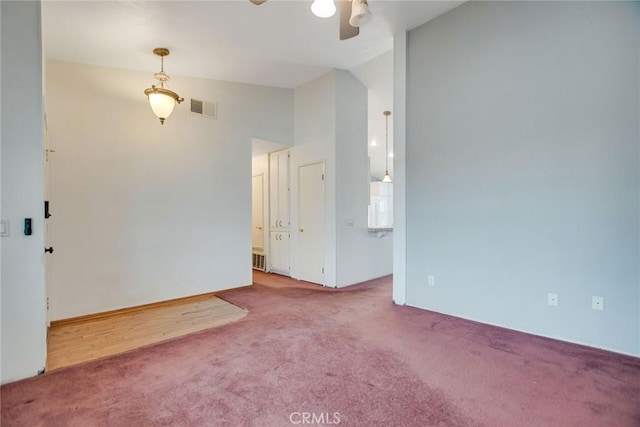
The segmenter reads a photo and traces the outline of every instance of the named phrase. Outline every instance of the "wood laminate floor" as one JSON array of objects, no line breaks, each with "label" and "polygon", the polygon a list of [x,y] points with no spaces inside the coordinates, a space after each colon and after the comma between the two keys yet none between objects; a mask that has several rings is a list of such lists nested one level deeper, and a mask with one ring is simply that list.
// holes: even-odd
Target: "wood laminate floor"
[{"label": "wood laminate floor", "polygon": [[213,295],[205,295],[181,300],[171,301],[150,306],[130,309],[121,312],[69,321],[54,322],[49,330],[48,343],[47,371],[123,352],[147,345],[236,321],[246,316],[248,312]]}]

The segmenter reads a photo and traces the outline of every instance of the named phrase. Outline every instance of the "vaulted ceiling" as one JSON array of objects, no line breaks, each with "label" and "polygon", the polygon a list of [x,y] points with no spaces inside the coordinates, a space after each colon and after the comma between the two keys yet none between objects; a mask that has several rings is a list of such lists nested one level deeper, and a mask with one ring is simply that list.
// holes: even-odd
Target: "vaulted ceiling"
[{"label": "vaulted ceiling", "polygon": [[297,87],[319,76],[331,68],[351,69],[391,49],[394,33],[415,27],[463,3],[459,1],[369,1],[373,19],[361,29],[360,36],[344,41],[338,39],[339,16],[324,19],[314,16],[310,10],[311,0],[284,1],[272,0],[258,7],[246,0],[229,1],[43,1],[43,32],[45,56],[51,59],[117,68],[154,72],[158,71],[159,61],[151,52],[154,47],[167,47],[172,51],[165,63],[165,70],[170,74],[292,88]]}]

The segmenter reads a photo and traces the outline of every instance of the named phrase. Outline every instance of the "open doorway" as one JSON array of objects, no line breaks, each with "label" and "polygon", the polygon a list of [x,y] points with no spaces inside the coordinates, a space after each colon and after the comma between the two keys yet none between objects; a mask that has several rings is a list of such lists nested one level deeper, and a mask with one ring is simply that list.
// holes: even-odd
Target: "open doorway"
[{"label": "open doorway", "polygon": [[290,250],[289,243],[290,235],[289,224],[290,199],[289,166],[290,161],[289,146],[261,139],[253,138],[252,143],[252,265],[254,270],[276,273],[290,276]]},{"label": "open doorway", "polygon": [[369,193],[370,197],[369,208],[369,229],[391,231],[393,227],[393,192],[395,176],[394,163],[394,90],[393,86],[394,74],[394,54],[391,50],[357,67],[350,71],[368,88],[367,111],[368,144],[369,168]]}]

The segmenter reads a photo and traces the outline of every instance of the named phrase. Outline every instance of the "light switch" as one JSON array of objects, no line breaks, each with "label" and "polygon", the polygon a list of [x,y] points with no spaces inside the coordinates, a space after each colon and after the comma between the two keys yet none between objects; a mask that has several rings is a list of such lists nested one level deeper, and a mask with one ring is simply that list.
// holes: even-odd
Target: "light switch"
[{"label": "light switch", "polygon": [[2,219],[0,222],[0,237],[8,237],[10,234],[10,224],[9,220]]}]

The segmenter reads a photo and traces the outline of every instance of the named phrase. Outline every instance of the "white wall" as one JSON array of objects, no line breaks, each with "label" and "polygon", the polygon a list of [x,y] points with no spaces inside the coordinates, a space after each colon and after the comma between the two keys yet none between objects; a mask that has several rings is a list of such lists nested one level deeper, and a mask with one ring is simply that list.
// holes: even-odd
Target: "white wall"
[{"label": "white wall", "polygon": [[368,92],[366,87],[348,71],[335,70],[336,111],[336,208],[337,286],[342,287],[387,275],[392,273],[392,233],[368,233],[369,179],[369,162],[367,154]]},{"label": "white wall", "polygon": [[[640,356],[640,221],[640,143],[639,126],[640,2],[470,2],[408,33],[407,116],[407,298],[409,304],[493,324]],[[604,311],[591,310],[593,295],[605,297]],[[549,291],[560,295],[557,308],[546,305]],[[427,275],[434,275],[436,286],[427,287]]]},{"label": "white wall", "polygon": [[389,274],[392,270],[391,249],[392,236],[388,234],[381,238],[367,232],[368,186],[367,125],[367,90],[349,71],[333,70],[319,78],[295,90],[295,143],[291,151],[291,276],[297,278],[298,252],[298,170],[300,166],[321,161],[325,163],[325,232],[324,250],[325,286],[342,287]]},{"label": "white wall", "polygon": [[297,279],[298,253],[299,206],[298,189],[298,171],[300,166],[322,161],[325,165],[325,211],[324,258],[325,286],[336,287],[336,180],[335,163],[336,149],[335,145],[336,119],[335,113],[336,109],[335,73],[331,71],[313,81],[295,89],[294,145],[290,153],[291,206],[290,229],[291,276]]},{"label": "white wall", "polygon": [[[172,76],[171,87],[186,99],[162,127],[151,111],[143,92],[153,81],[152,74],[50,61],[47,67],[47,108],[50,144],[56,151],[51,168],[52,207],[51,240],[56,249],[52,258],[51,316],[54,320],[251,284],[251,137],[290,144],[293,133],[293,90]],[[190,97],[217,103],[219,117],[215,120],[189,113]]]},{"label": "white wall", "polygon": [[[375,179],[382,180],[388,164],[388,170],[393,180],[394,192],[397,188],[394,164],[395,158],[387,158],[385,142],[386,131],[384,111],[389,110],[392,114],[389,119],[388,137],[389,141],[389,151],[394,153],[395,147],[394,138],[395,128],[394,124],[397,120],[394,102],[394,50],[391,50],[375,58],[350,70],[353,75],[367,87],[367,129],[368,155],[370,159],[370,175]],[[371,240],[379,235],[367,233],[367,239],[363,242],[365,246],[363,261],[367,262],[372,270],[371,278],[383,276],[393,273],[395,278],[396,273],[393,267],[394,247],[397,227],[394,219],[394,230],[392,234],[386,233],[375,241]],[[362,166],[359,162],[356,169],[360,170]],[[375,140],[375,146],[370,144]]]},{"label": "white wall", "polygon": [[[386,158],[385,135],[386,131],[384,111],[389,110],[392,114],[389,119],[389,152],[394,153],[394,124],[395,114],[393,102],[394,96],[394,50],[389,51],[367,62],[349,70],[352,74],[368,88],[368,152],[371,159],[371,175],[378,180],[382,180],[387,166]],[[393,157],[388,160],[389,172],[393,179],[394,173]],[[376,145],[371,145],[374,140]]]},{"label": "white wall", "polygon": [[[43,123],[42,88],[42,57],[39,2],[1,2],[1,105],[1,138],[2,142],[1,155],[2,218],[10,221],[10,236],[1,238],[1,312],[1,383],[7,382],[35,375],[46,365],[46,314],[44,278],[43,193]],[[23,218],[33,218],[33,233],[30,237],[23,234]]]},{"label": "white wall", "polygon": [[407,255],[406,240],[407,236],[406,223],[406,103],[407,95],[406,91],[407,53],[407,32],[402,32],[394,36],[394,121],[394,174],[393,178],[394,194],[394,225],[393,248],[393,301],[397,304],[402,305],[406,304],[406,277]]}]

